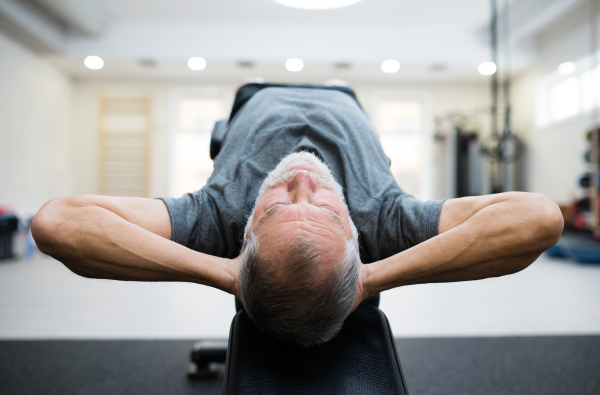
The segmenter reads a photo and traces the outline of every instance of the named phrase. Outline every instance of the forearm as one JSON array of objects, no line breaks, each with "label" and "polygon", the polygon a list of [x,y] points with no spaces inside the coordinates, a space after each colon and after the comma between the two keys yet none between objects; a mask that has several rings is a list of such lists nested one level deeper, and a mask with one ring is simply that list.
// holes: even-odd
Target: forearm
[{"label": "forearm", "polygon": [[497,201],[478,210],[464,222],[431,239],[382,261],[367,265],[366,283],[369,295],[388,289],[404,285],[423,283],[461,281],[472,280],[505,275],[519,271],[531,264],[545,249],[556,243],[562,229],[562,219],[556,205],[540,198],[538,204],[528,196],[524,200],[523,195],[507,194],[505,198],[499,196]]},{"label": "forearm", "polygon": [[123,280],[146,281],[183,281],[203,284],[229,291],[232,279],[230,275],[229,260],[215,257],[199,253],[164,238],[128,221],[121,216],[105,208],[89,202],[65,206],[50,202],[34,219],[32,226],[32,233],[41,250],[59,260],[74,272],[85,277]]}]

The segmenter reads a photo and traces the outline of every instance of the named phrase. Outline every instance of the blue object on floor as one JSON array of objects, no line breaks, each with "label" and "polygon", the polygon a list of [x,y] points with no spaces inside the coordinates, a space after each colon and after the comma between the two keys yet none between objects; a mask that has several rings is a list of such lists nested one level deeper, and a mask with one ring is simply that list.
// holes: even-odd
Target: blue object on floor
[{"label": "blue object on floor", "polygon": [[557,244],[547,250],[548,254],[556,257],[565,256],[574,259],[579,262],[586,263],[600,263],[600,242],[593,239],[591,235],[585,234],[566,234],[568,235],[563,235]]},{"label": "blue object on floor", "polygon": [[587,263],[600,263],[600,246],[574,246],[566,249],[566,255],[580,262]]},{"label": "blue object on floor", "polygon": [[554,257],[563,257],[566,255],[565,254],[562,247],[561,247],[558,242],[557,244],[547,249],[546,252],[550,255]]}]

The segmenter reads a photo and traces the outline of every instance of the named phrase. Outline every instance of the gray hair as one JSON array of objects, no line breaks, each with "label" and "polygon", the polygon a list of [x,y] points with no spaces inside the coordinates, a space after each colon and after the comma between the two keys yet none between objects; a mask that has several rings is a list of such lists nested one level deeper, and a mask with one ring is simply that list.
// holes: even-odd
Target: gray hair
[{"label": "gray hair", "polygon": [[246,227],[240,261],[239,279],[242,301],[246,311],[254,322],[263,330],[275,336],[307,347],[329,341],[341,330],[344,321],[352,309],[356,295],[360,264],[357,230],[349,217],[353,236],[345,242],[345,248],[330,275],[319,275],[319,267],[325,252],[317,243],[305,236],[299,236],[290,241],[291,248],[284,255],[279,272],[284,271],[284,276],[275,274],[277,267],[268,253],[259,250],[259,241],[253,230],[251,217]]}]

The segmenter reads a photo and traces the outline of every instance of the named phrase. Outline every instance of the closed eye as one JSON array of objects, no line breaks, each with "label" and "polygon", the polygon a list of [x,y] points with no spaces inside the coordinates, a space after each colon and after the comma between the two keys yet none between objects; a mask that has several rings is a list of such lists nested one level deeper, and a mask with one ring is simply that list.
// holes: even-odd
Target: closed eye
[{"label": "closed eye", "polygon": [[287,203],[283,201],[275,201],[267,206],[266,210],[268,210],[277,206],[285,205]]},{"label": "closed eye", "polygon": [[272,202],[259,218],[259,224],[263,223],[266,219],[275,214],[281,207],[285,205],[285,203],[279,202],[274,202],[273,204]]},{"label": "closed eye", "polygon": [[321,204],[317,204],[317,207],[323,208],[328,210],[331,211],[336,212],[335,208],[332,206],[328,204],[324,203],[319,203]]}]

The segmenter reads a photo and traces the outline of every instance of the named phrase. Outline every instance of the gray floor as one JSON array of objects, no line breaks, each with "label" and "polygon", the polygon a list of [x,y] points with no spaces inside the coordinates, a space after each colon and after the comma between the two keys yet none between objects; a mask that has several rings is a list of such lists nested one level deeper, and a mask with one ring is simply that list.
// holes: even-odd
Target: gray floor
[{"label": "gray floor", "polygon": [[[482,394],[505,395],[596,395],[600,393],[600,336],[537,336],[533,337],[421,338],[403,338],[396,341],[398,353],[410,395],[478,395]],[[4,395],[41,394],[129,395],[178,394],[222,394],[223,376],[201,381],[187,379],[186,374],[189,363],[189,351],[195,340],[175,340],[71,341],[67,340],[47,341],[0,341],[0,393]]]},{"label": "gray floor", "polygon": [[[33,260],[0,261],[0,339],[156,339],[226,338],[234,311],[233,296],[204,286],[176,283],[130,283],[80,278],[51,258],[38,254]],[[464,283],[412,286],[388,291],[382,295],[381,307],[388,317],[395,336],[402,337],[493,336],[600,334],[600,265],[588,265],[542,256],[531,267],[520,273],[507,277]]]}]

